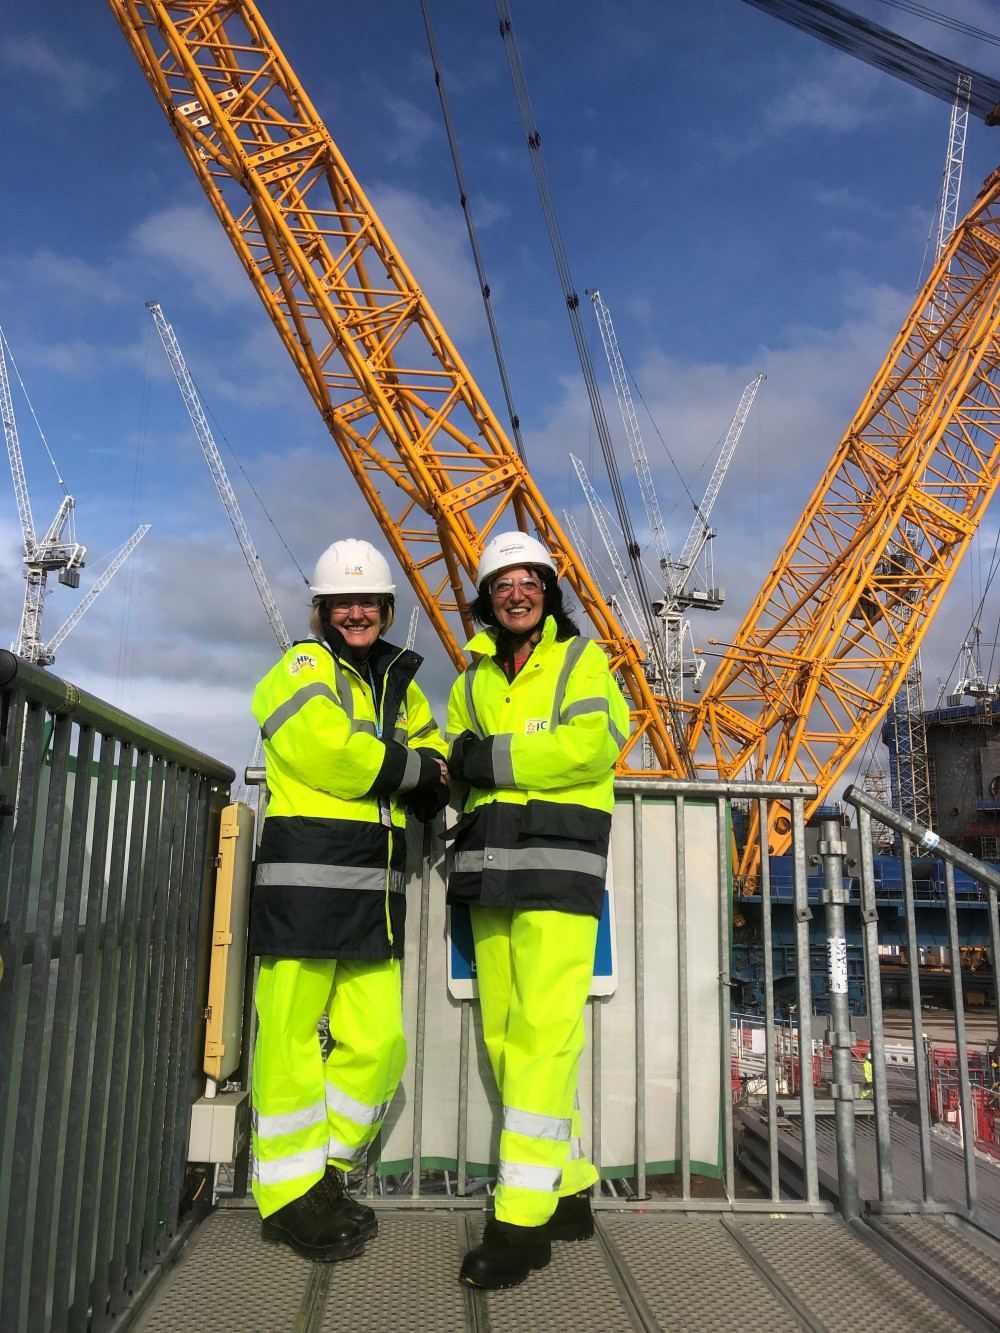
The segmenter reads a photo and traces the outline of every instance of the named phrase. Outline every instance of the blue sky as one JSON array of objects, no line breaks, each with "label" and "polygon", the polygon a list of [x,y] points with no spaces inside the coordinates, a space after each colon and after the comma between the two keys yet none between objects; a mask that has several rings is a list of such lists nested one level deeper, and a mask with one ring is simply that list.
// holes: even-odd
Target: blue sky
[{"label": "blue sky", "polygon": [[[743,385],[761,369],[768,377],[717,506],[716,576],[728,592],[724,610],[695,624],[700,642],[734,630],[823,469],[913,300],[945,156],[949,108],[736,0],[514,3],[513,14],[577,290],[599,287],[664,445],[643,412],[641,421],[672,545],[681,544],[693,511],[666,451],[698,496]],[[153,525],[145,543],[59,651],[55,671],[241,768],[253,743],[248,694],[275,656],[273,642],[143,302],[157,299],[177,330],[290,630],[305,633],[307,591],[224,446],[228,439],[303,569],[338,535],[377,535],[344,468],[106,6],[42,0],[7,11],[2,109],[8,189],[3,192],[0,319],[46,435],[77,504],[77,530],[91,557],[80,588],[141,521]],[[311,0],[263,1],[263,13],[320,113],[499,414],[502,402],[458,203],[417,0],[353,6]],[[581,454],[608,495],[490,0],[434,0],[433,13],[486,263],[532,469],[554,511],[570,507],[589,530],[567,452]],[[924,671],[931,700],[967,628],[997,532],[991,516],[929,635]],[[870,0],[854,0],[858,11],[974,68],[996,73],[1000,51]],[[20,611],[19,528],[10,481],[0,484],[0,642],[13,639]],[[37,527],[46,526],[60,494],[20,397],[15,402]],[[1000,159],[1000,131],[970,123],[963,206]],[[417,636],[427,690],[437,704],[446,696],[451,668],[426,628]],[[1000,32],[993,6],[957,0],[947,10],[970,23]],[[610,422],[622,434],[592,314],[586,311]],[[54,632],[79,595],[56,586],[46,612],[46,634]],[[400,589],[401,636],[413,598]]]}]

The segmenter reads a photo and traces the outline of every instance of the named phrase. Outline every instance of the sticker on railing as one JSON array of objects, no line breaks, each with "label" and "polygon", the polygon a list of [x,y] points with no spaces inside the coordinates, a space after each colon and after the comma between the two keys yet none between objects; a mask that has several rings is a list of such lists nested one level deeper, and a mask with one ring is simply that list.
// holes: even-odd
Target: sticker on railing
[{"label": "sticker on railing", "polygon": [[834,937],[827,940],[828,956],[828,968],[831,994],[848,994],[847,948],[846,939],[842,937]]},{"label": "sticker on railing", "polygon": [[932,851],[937,847],[940,841],[940,837],[932,831],[928,830],[923,836],[919,843],[919,849],[927,851]]}]

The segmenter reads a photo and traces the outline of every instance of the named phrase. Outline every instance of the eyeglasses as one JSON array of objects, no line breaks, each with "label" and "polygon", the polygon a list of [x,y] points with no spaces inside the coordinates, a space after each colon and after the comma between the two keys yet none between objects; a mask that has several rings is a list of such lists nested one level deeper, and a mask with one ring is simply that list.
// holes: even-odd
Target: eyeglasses
[{"label": "eyeglasses", "polygon": [[332,612],[342,613],[351,611],[354,607],[358,607],[363,613],[368,614],[381,610],[382,604],[378,598],[358,596],[354,598],[347,597],[332,599],[329,605]]},{"label": "eyeglasses", "polygon": [[490,586],[490,596],[504,600],[508,598],[516,591],[525,596],[533,597],[542,595],[544,589],[542,583],[536,578],[529,577],[524,579],[514,580],[507,578],[498,579]]}]

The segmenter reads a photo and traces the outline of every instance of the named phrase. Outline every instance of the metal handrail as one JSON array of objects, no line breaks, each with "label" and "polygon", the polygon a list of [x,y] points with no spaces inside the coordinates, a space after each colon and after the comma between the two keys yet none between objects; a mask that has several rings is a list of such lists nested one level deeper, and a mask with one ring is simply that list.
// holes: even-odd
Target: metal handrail
[{"label": "metal handrail", "polygon": [[0,1064],[0,1176],[7,1186],[0,1207],[4,1276],[0,1297],[0,1326],[12,1333],[57,1326],[78,1333],[107,1333],[124,1321],[133,1293],[181,1244],[194,1050],[196,1045],[205,904],[209,897],[219,812],[234,776],[232,769],[9,652],[0,652]]},{"label": "metal handrail", "polygon": [[229,785],[236,779],[231,768],[51,673],[6,650],[0,650],[0,690],[20,689],[31,702],[43,706],[54,716],[69,716],[78,725],[91,727],[98,733],[109,734],[155,756],[196,770]]},{"label": "metal handrail", "polygon": [[[843,799],[857,809],[862,857],[862,907],[866,969],[872,1016],[871,1059],[875,1102],[880,1204],[891,1205],[893,1193],[889,1110],[879,976],[878,927],[870,824],[873,818],[902,835],[903,882],[921,1156],[923,1203],[931,1203],[933,1195],[929,1089],[925,1061],[916,1055],[924,1049],[918,954],[916,940],[912,863],[913,849],[939,857],[945,863],[945,889],[960,1106],[964,1133],[962,1139],[966,1202],[970,1215],[975,1215],[978,1195],[974,1125],[958,926],[954,869],[959,868],[987,888],[994,984],[1000,980],[1000,873],[917,822],[882,804],[858,787],[849,786]],[[1000,1042],[1000,1012],[998,1008],[998,1038]]]}]

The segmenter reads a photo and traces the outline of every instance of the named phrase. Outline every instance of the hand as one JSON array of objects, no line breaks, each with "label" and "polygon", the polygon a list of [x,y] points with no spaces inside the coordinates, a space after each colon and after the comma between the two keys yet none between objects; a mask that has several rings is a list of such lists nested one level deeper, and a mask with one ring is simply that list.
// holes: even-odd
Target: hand
[{"label": "hand", "polygon": [[449,773],[446,761],[441,757],[436,757],[437,762],[440,770],[440,784],[447,786],[449,783]]}]

